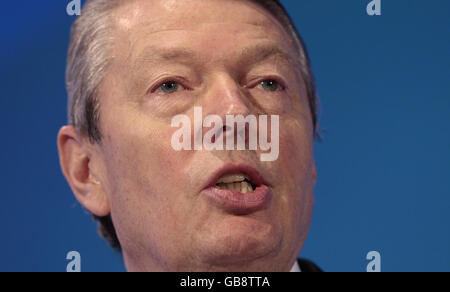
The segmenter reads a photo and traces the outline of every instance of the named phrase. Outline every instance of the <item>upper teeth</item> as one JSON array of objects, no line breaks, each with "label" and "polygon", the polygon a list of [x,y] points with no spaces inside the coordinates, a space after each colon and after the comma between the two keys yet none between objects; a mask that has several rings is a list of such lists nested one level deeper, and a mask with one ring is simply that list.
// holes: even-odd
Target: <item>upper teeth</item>
[{"label": "upper teeth", "polygon": [[238,191],[244,194],[249,192],[253,192],[254,190],[249,178],[246,175],[242,174],[228,174],[223,176],[217,181],[216,186],[221,189],[225,189]]},{"label": "upper teeth", "polygon": [[233,183],[242,182],[247,179],[249,182],[250,180],[246,175],[242,174],[226,174],[219,178],[219,179],[217,182],[217,184],[222,183]]}]

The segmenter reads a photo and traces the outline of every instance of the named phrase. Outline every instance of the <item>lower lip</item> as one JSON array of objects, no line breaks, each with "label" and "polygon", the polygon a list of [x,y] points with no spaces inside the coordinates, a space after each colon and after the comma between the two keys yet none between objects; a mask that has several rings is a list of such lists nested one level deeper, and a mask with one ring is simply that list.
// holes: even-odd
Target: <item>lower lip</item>
[{"label": "lower lip", "polygon": [[240,192],[232,190],[226,190],[220,189],[213,187],[208,188],[203,191],[206,196],[216,205],[220,208],[230,213],[241,215],[249,214],[263,209],[267,207],[270,200],[272,196],[272,193],[269,187],[263,185],[258,187],[252,192],[244,194]]}]

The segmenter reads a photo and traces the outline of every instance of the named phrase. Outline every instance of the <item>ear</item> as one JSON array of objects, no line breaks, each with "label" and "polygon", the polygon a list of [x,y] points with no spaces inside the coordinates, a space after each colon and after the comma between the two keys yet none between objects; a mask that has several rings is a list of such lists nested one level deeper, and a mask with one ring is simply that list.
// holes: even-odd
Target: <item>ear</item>
[{"label": "ear", "polygon": [[95,167],[92,163],[95,154],[89,141],[80,135],[76,129],[72,126],[65,126],[60,129],[57,140],[60,162],[63,173],[78,201],[89,211],[96,216],[103,217],[110,214],[110,207],[108,199],[101,183],[96,176],[93,167]]}]

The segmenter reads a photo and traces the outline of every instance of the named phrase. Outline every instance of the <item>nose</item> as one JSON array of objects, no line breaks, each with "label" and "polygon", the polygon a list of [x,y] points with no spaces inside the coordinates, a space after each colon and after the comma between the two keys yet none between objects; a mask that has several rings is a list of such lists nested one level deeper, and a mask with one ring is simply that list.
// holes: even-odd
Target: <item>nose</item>
[{"label": "nose", "polygon": [[[217,74],[212,81],[209,82],[209,86],[202,98],[202,107],[204,115],[220,117],[224,124],[222,129],[220,130],[221,134],[217,133],[214,137],[214,139],[222,134],[229,139],[233,137],[235,142],[242,141],[237,137],[242,134],[243,143],[248,143],[248,133],[238,133],[238,128],[225,125],[227,120],[227,116],[231,116],[235,117],[240,116],[246,117],[250,115],[252,106],[251,100],[246,96],[245,91],[236,80],[227,74]],[[204,128],[204,130],[209,130],[213,126]],[[245,131],[248,131],[248,125],[245,125]],[[232,147],[231,144],[227,146]],[[227,139],[227,143],[230,143]]]},{"label": "nose", "polygon": [[202,99],[202,106],[205,114],[218,116],[225,120],[226,115],[241,115],[246,116],[250,114],[250,102],[248,98],[246,98],[245,93],[237,81],[236,81],[230,76],[226,74],[217,74],[210,83],[210,85]]}]

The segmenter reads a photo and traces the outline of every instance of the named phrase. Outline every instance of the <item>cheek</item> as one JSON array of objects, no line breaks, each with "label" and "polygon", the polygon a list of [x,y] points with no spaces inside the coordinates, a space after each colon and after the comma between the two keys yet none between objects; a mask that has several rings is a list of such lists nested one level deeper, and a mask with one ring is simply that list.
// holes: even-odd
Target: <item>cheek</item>
[{"label": "cheek", "polygon": [[292,228],[299,228],[294,222],[300,222],[299,224],[309,223],[303,221],[310,215],[313,198],[313,167],[314,163],[312,145],[313,141],[307,126],[306,121],[296,119],[294,120],[286,120],[280,127],[280,154],[277,163],[280,185],[280,195],[282,207],[287,214],[291,214],[287,218],[298,218],[298,220],[291,221],[289,225],[294,224]]},{"label": "cheek", "polygon": [[[137,189],[147,184],[149,185],[167,178],[167,172],[172,172],[176,170],[176,166],[175,162],[170,154],[167,145],[163,142],[169,139],[157,128],[150,128],[145,131],[136,130],[132,127],[128,127],[121,131],[117,129],[113,135],[106,137],[106,143],[111,149],[107,156],[108,171],[112,174],[110,181],[114,184],[124,184],[122,183],[132,184]],[[166,171],[161,171],[163,166]]]},{"label": "cheek", "polygon": [[184,184],[180,166],[183,159],[182,153],[173,151],[170,145],[171,130],[155,122],[147,124],[154,125],[145,129],[134,127],[124,122],[116,125],[114,132],[104,136],[104,143],[108,148],[106,160],[108,175],[108,188],[107,192],[111,202],[111,208],[113,217],[121,243],[131,249],[144,248],[150,244],[158,250],[156,246],[158,242],[173,242],[166,230],[178,230],[181,235],[183,223],[177,214],[184,214],[183,209],[186,205],[182,198]]},{"label": "cheek", "polygon": [[288,180],[286,183],[291,186],[304,184],[305,180],[309,179],[313,169],[313,139],[310,133],[310,131],[307,125],[306,120],[291,119],[287,120],[280,124],[280,151],[278,163],[283,170],[285,174],[290,174],[284,177]]},{"label": "cheek", "polygon": [[[169,205],[168,198],[177,199],[177,191],[182,189],[181,161],[183,158],[171,148],[170,143],[172,130],[161,123],[143,118],[137,124],[136,121],[128,122],[124,120],[114,123],[114,131],[104,134],[104,143],[106,150],[105,162],[107,167],[109,191],[112,207],[123,208],[137,208],[133,211],[145,209],[163,210],[168,211]],[[148,126],[136,126],[136,124]]]}]

